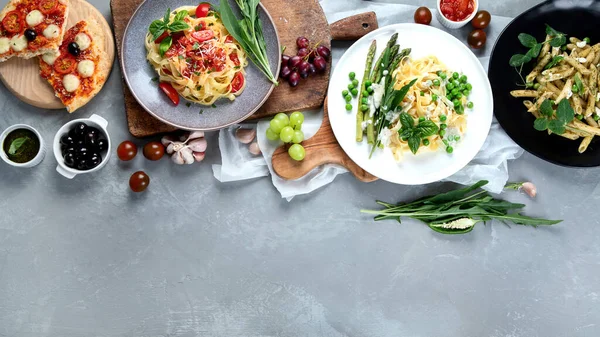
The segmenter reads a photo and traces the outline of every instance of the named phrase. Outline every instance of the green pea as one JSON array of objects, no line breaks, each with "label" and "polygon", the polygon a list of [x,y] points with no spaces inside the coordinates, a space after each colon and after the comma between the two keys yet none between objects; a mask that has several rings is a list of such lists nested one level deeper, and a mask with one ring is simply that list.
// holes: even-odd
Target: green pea
[{"label": "green pea", "polygon": [[420,96],[425,96],[425,92],[424,91],[420,91]]},{"label": "green pea", "polygon": [[461,106],[460,100],[459,102],[457,99],[454,99],[452,102],[455,108],[459,108],[457,107]]},{"label": "green pea", "polygon": [[342,94],[344,98],[347,96],[348,96],[349,92],[348,90],[344,90],[343,89]]},{"label": "green pea", "polygon": [[562,51],[566,51],[567,49],[567,45],[563,45],[561,48]]},{"label": "green pea", "polygon": [[434,80],[433,81],[433,85],[436,86],[440,86],[440,81],[436,79]]},{"label": "green pea", "polygon": [[455,95],[457,100],[458,98],[460,100],[462,97],[462,93],[459,92]]},{"label": "green pea", "polygon": [[355,79],[351,81],[353,82],[352,83],[354,87],[358,87],[359,83],[359,81]]},{"label": "green pea", "polygon": [[446,86],[446,89],[449,90],[453,90],[454,88],[454,83],[453,85],[450,81]]},{"label": "green pea", "polygon": [[462,83],[466,83],[468,78],[467,77],[466,75],[461,75],[459,81]]},{"label": "green pea", "polygon": [[447,120],[447,116],[445,115],[441,115],[439,119],[441,120],[439,121],[445,122]]},{"label": "green pea", "polygon": [[369,96],[369,92],[367,90],[363,90],[362,93],[363,96]]},{"label": "green pea", "polygon": [[459,92],[458,88],[455,87],[451,92],[455,97]]},{"label": "green pea", "polygon": [[540,87],[541,86],[540,83],[535,83],[533,87],[535,90],[538,90]]},{"label": "green pea", "polygon": [[445,130],[447,128],[447,124],[440,124],[440,128],[441,130]]},{"label": "green pea", "polygon": [[443,137],[445,136],[446,132],[445,130],[440,130],[439,133],[440,136]]},{"label": "green pea", "polygon": [[583,115],[578,115],[575,117],[579,120],[582,120],[583,119]]},{"label": "green pea", "polygon": [[572,86],[572,92],[574,93],[578,93],[578,91],[579,91],[577,86]]},{"label": "green pea", "polygon": [[585,37],[584,40],[587,44],[590,44],[591,43],[591,39],[589,37]]},{"label": "green pea", "polygon": [[462,82],[459,86],[459,90],[462,91],[464,91],[466,89],[466,85],[463,83]]},{"label": "green pea", "polygon": [[596,121],[600,120],[600,116],[599,115],[595,115],[594,114],[593,119]]},{"label": "green pea", "polygon": [[457,72],[454,72],[452,75],[453,79],[459,79],[459,75],[460,76]]},{"label": "green pea", "polygon": [[364,105],[361,105],[361,111],[365,112],[369,109],[367,105],[366,104],[362,104]]},{"label": "green pea", "polygon": [[470,102],[467,103],[467,107],[470,109],[473,109],[474,105],[474,103],[470,101]]},{"label": "green pea", "polygon": [[356,76],[355,72],[350,72],[349,75],[350,80],[354,80]]},{"label": "green pea", "polygon": [[374,91],[375,90],[371,87],[370,86],[367,90],[369,94],[372,94]]},{"label": "green pea", "polygon": [[450,154],[453,153],[453,149],[454,150],[452,146],[447,146],[446,148],[446,152]]},{"label": "green pea", "polygon": [[355,86],[351,83],[349,84],[348,85],[348,89],[351,90],[355,88]]},{"label": "green pea", "polygon": [[454,140],[456,141],[458,141],[462,138],[458,135],[455,135]]},{"label": "green pea", "polygon": [[454,84],[455,88],[459,87],[461,83],[457,80],[454,80],[452,83]]},{"label": "green pea", "polygon": [[473,87],[471,87],[473,86],[469,83],[466,84],[466,89],[470,91],[471,91]]},{"label": "green pea", "polygon": [[361,103],[362,104],[368,104],[368,98],[362,98]]},{"label": "green pea", "polygon": [[351,104],[346,104],[345,108],[346,108],[347,111],[351,111],[353,108]]},{"label": "green pea", "polygon": [[445,80],[447,77],[446,73],[442,72],[439,76],[440,78]]},{"label": "green pea", "polygon": [[370,87],[372,84],[373,83],[369,80],[367,80],[366,82],[365,80],[365,85],[366,87]]},{"label": "green pea", "polygon": [[442,139],[443,144],[447,146],[449,145],[449,144],[448,140],[444,139],[443,141]]},{"label": "green pea", "polygon": [[424,122],[426,120],[425,117],[419,117],[419,122]]},{"label": "green pea", "polygon": [[429,139],[425,138],[424,140],[423,138],[423,142],[422,140],[424,146],[429,146],[430,144],[430,143]]},{"label": "green pea", "polygon": [[345,101],[348,102],[349,102],[353,99],[352,98],[350,95],[346,95],[345,97]]},{"label": "green pea", "polygon": [[460,115],[464,114],[464,107],[461,105],[459,105],[456,109],[456,113]]},{"label": "green pea", "polygon": [[358,90],[359,89],[355,88],[351,90],[352,96],[356,97],[358,94]]},{"label": "green pea", "polygon": [[437,94],[433,94],[432,96],[432,100],[435,101],[439,100],[438,99],[438,95]]}]

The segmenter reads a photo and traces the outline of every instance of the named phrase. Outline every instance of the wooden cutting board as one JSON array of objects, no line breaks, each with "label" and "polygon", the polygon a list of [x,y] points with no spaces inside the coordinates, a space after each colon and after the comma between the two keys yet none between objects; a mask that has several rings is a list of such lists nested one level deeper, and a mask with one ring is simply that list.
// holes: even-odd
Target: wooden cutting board
[{"label": "wooden cutting board", "polygon": [[[350,40],[357,39],[378,28],[375,12],[366,13],[350,17],[329,25],[318,0],[261,0],[263,4],[273,19],[279,34],[281,45],[287,47],[285,54],[295,54],[297,50],[296,45],[296,39],[300,36],[306,36],[313,44],[318,42],[330,48],[330,40]],[[263,107],[251,118],[256,119],[275,115],[277,113],[318,108],[322,105],[326,94],[329,78],[329,70],[324,74],[314,76],[302,81],[298,87],[292,88],[283,81],[273,92]],[[126,111],[130,133],[136,137],[145,137],[162,133],[174,131],[175,128],[159,121],[147,113],[137,102],[123,82]],[[136,8],[144,0],[111,0],[111,9],[119,54],[125,29]]]},{"label": "wooden cutting board", "polygon": [[274,171],[281,177],[288,180],[295,180],[304,176],[316,168],[326,164],[333,164],[342,166],[349,170],[358,180],[365,182],[372,182],[378,179],[358,166],[355,162],[353,162],[343,150],[337,141],[334,134],[328,116],[327,103],[325,100],[323,121],[320,128],[314,136],[302,143],[306,153],[305,159],[299,162],[292,159],[287,152],[288,146],[286,145],[279,147],[274,153],[272,157],[272,163]]},{"label": "wooden cutting board", "polygon": [[[66,109],[60,100],[56,97],[52,88],[47,81],[40,77],[39,72],[39,62],[37,57],[28,60],[15,57],[5,62],[0,63],[0,79],[9,90],[18,98],[22,101],[33,106],[45,109]],[[110,26],[102,14],[93,6],[84,0],[70,0],[70,5],[66,28],[68,29],[80,21],[91,17],[95,18],[100,25],[104,33],[105,41],[103,48],[108,54],[111,70],[115,55],[115,44]],[[105,74],[107,79],[109,74]]]}]

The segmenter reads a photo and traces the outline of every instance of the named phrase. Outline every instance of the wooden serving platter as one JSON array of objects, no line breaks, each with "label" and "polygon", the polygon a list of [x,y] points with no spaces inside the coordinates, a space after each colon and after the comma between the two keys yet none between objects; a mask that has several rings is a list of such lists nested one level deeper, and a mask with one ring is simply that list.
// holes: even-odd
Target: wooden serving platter
[{"label": "wooden serving platter", "polygon": [[[332,39],[346,40],[357,39],[378,28],[376,16],[373,12],[353,16],[329,25],[318,0],[261,0],[263,4],[273,19],[279,34],[281,45],[286,47],[286,54],[296,54],[296,39],[300,36],[305,36],[313,43],[320,43],[330,48],[330,43]],[[322,105],[327,91],[329,79],[329,70],[326,74],[311,77],[304,81],[296,88],[291,88],[284,80],[275,89],[265,104],[251,119],[273,116],[277,113],[318,108]],[[125,104],[129,129],[131,134],[136,137],[145,137],[157,134],[174,131],[175,128],[159,121],[150,115],[140,106],[124,83]],[[111,9],[119,54],[125,29],[131,17],[136,9],[144,0],[111,0]]]},{"label": "wooden serving platter", "polygon": [[289,147],[285,145],[278,148],[274,153],[272,157],[272,162],[273,168],[277,175],[288,180],[294,180],[299,179],[318,167],[327,164],[333,164],[342,166],[349,170],[358,180],[365,182],[372,182],[379,179],[358,166],[355,162],[351,160],[338,143],[333,132],[328,116],[327,104],[325,100],[323,121],[320,128],[314,136],[302,143],[306,153],[305,159],[299,162],[291,159],[287,151]]},{"label": "wooden serving platter", "polygon": [[[0,79],[9,90],[18,98],[22,101],[33,106],[45,109],[66,109],[60,100],[56,97],[52,88],[47,81],[40,77],[39,72],[39,61],[37,57],[28,60],[16,57],[0,64]],[[70,0],[70,5],[67,21],[67,30],[79,21],[92,17],[96,19],[100,25],[104,33],[105,38],[104,49],[108,54],[111,68],[114,61],[115,53],[115,45],[113,35],[110,26],[102,14],[93,6],[84,0]],[[107,79],[109,74],[106,74]]]}]

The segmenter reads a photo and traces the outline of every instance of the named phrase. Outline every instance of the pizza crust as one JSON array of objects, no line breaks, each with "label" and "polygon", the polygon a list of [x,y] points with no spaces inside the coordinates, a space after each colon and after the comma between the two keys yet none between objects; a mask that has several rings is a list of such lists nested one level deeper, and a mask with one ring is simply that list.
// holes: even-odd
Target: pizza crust
[{"label": "pizza crust", "polygon": [[[31,51],[26,48],[22,52],[14,53],[0,57],[0,62],[3,62],[13,57],[20,57],[26,59],[30,59],[34,57],[42,55],[49,52],[56,52],[59,48],[62,43],[63,37],[66,31],[67,20],[70,7],[68,0],[59,0],[59,3],[66,6],[63,23],[59,36],[59,38],[54,40],[49,46],[49,47],[37,49],[36,51]],[[0,23],[7,13],[15,9],[17,5],[22,1],[20,0],[11,0],[4,8],[0,13]]]}]

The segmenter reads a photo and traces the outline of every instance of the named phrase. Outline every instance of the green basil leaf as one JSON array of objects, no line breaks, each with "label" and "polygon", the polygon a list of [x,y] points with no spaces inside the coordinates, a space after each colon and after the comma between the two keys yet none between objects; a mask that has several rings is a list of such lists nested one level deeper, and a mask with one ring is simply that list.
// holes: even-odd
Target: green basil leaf
[{"label": "green basil leaf", "polygon": [[410,129],[414,128],[414,119],[407,113],[401,113],[400,116],[400,120],[402,127],[403,128]]},{"label": "green basil leaf", "polygon": [[398,132],[400,138],[409,138],[413,133],[413,129],[405,128],[401,128]]},{"label": "green basil leaf", "polygon": [[548,126],[549,122],[547,118],[543,117],[539,118],[537,118],[534,123],[534,128],[539,131],[544,131],[548,129]]},{"label": "green basil leaf", "polygon": [[166,38],[162,40],[159,46],[159,54],[163,57],[167,50],[168,51],[171,46],[172,42],[172,38],[171,36],[167,36]]},{"label": "green basil leaf", "polygon": [[182,21],[176,21],[169,25],[169,30],[172,32],[177,32],[189,29],[190,27],[188,24]]},{"label": "green basil leaf", "polygon": [[159,20],[154,20],[151,24],[149,28],[149,31],[152,35],[154,40],[158,39],[165,31],[165,26],[163,22]]},{"label": "green basil leaf", "polygon": [[509,64],[514,67],[518,67],[522,65],[531,61],[531,57],[521,54],[514,54],[509,61]]},{"label": "green basil leaf", "polygon": [[408,138],[408,144],[410,149],[413,154],[416,154],[421,144],[421,138],[419,135],[415,134],[414,134]]},{"label": "green basil leaf", "polygon": [[574,118],[575,113],[568,100],[564,99],[559,102],[556,114],[559,121],[561,121],[563,125],[568,123],[572,121]]},{"label": "green basil leaf", "polygon": [[178,12],[177,13],[174,19],[174,22],[178,21],[182,21],[185,17],[189,15],[188,11],[186,10],[182,10]]},{"label": "green basil leaf", "polygon": [[169,24],[170,20],[170,14],[171,12],[169,7],[166,11],[166,12],[163,18],[163,21],[166,27]]},{"label": "green basil leaf", "polygon": [[9,155],[13,155],[17,154],[18,150],[27,142],[29,138],[27,137],[20,137],[16,139],[10,144],[10,146],[8,152]]},{"label": "green basil leaf", "polygon": [[556,134],[563,134],[566,130],[565,125],[566,124],[559,120],[550,120],[548,124],[548,129],[552,132]]},{"label": "green basil leaf", "polygon": [[536,58],[538,57],[540,53],[542,48],[542,44],[535,44],[525,55],[531,59]]},{"label": "green basil leaf", "polygon": [[435,134],[439,131],[439,127],[433,122],[431,120],[427,120],[425,121],[419,122],[418,126],[417,124],[417,129],[421,137],[427,137],[431,136]]},{"label": "green basil leaf", "polygon": [[[394,90],[393,99],[390,105],[387,105],[393,108],[394,109],[399,106],[399,105],[403,100],[411,87],[416,83],[417,79],[416,78],[411,81],[411,82],[407,84],[399,90]],[[391,74],[392,70],[390,70]],[[391,75],[390,77],[387,78],[391,78]]]},{"label": "green basil leaf", "polygon": [[550,100],[546,99],[540,106],[540,112],[544,115],[548,117],[552,117],[554,113],[554,111],[552,107],[552,102],[551,104]]},{"label": "green basil leaf", "polygon": [[528,48],[532,48],[536,45],[538,44],[536,38],[531,35],[524,33],[522,33],[518,35],[518,38],[522,45]]}]

